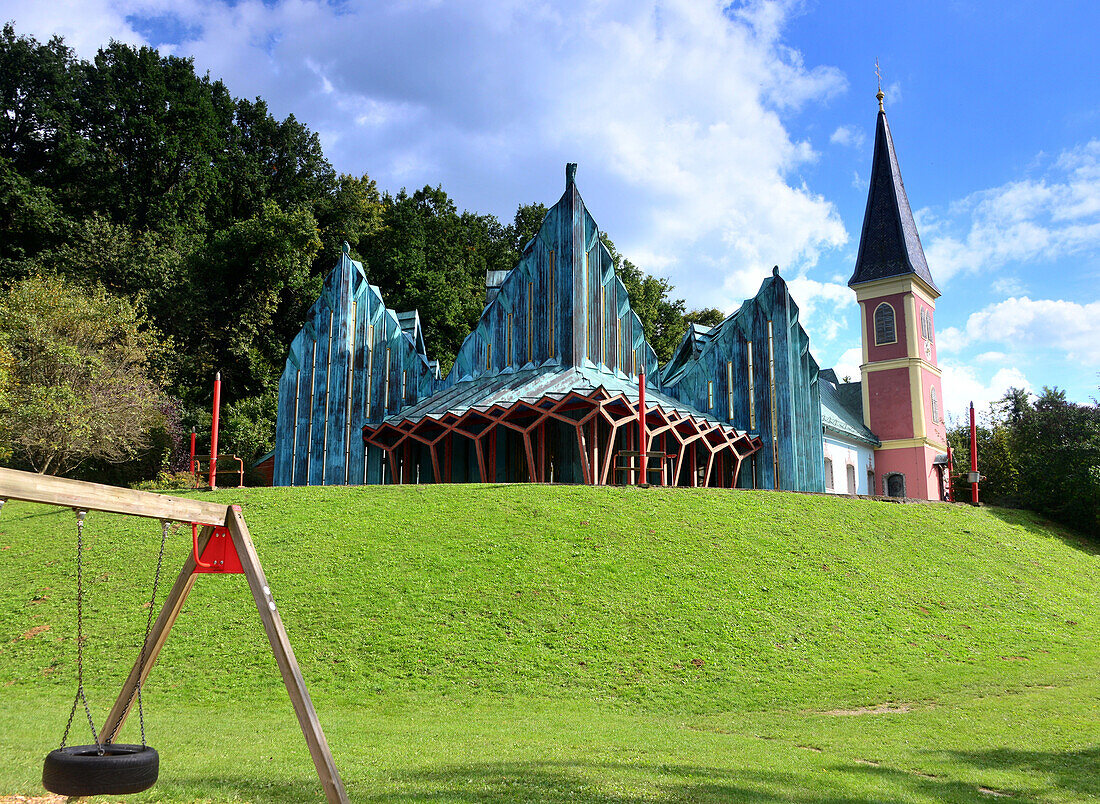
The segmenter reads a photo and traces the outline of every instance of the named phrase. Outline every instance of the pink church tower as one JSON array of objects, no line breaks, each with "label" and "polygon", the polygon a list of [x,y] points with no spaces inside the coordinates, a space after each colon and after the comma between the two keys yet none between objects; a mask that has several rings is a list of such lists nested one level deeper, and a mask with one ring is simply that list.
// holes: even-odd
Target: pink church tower
[{"label": "pink church tower", "polygon": [[848,286],[854,290],[860,307],[862,338],[862,395],[864,424],[882,441],[875,453],[875,494],[939,500],[944,496],[937,464],[942,464],[947,445],[940,371],[938,367],[934,323],[935,300],[941,295],[930,274],[906,194],[883,104],[881,86],[878,93],[879,108],[869,192],[855,269]]}]

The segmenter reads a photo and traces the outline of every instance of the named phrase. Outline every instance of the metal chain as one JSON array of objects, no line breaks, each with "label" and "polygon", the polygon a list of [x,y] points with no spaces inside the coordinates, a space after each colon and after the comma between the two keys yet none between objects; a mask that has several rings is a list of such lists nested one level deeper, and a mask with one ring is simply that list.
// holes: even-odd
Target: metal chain
[{"label": "metal chain", "polygon": [[142,746],[146,748],[146,739],[144,723],[142,694],[141,689],[144,670],[153,615],[168,533],[171,523],[167,520],[162,520],[162,536],[158,559],[148,611],[146,628],[139,659],[138,668],[137,683],[132,691],[125,711],[129,710],[133,703],[135,694],[138,702],[139,720]]},{"label": "metal chain", "polygon": [[103,754],[104,750],[99,740],[83,686],[83,624],[82,603],[83,597],[82,574],[83,533],[84,521],[87,511],[74,508],[77,519],[77,676],[78,684],[72,707],[61,742],[61,748],[65,747],[78,704],[82,700],[94,741],[99,748],[99,754]]}]

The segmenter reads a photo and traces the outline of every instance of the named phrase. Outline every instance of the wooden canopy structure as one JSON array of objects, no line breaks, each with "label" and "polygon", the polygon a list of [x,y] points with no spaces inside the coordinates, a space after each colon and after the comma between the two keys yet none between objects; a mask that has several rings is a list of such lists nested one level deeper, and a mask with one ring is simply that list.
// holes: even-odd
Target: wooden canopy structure
[{"label": "wooden canopy structure", "polygon": [[[517,478],[530,482],[548,482],[579,466],[577,481],[587,484],[615,483],[615,471],[623,472],[623,482],[643,482],[637,462],[623,461],[622,456],[636,456],[644,449],[662,485],[734,487],[744,460],[760,449],[761,441],[659,394],[640,412],[639,392],[627,382],[611,383],[606,376],[590,377],[581,368],[562,371],[526,371],[487,382],[462,383],[385,421],[362,428],[366,443],[385,452],[394,483],[486,481]],[[500,451],[509,445],[519,454],[515,469]],[[422,462],[430,477],[416,473]],[[644,418],[644,430],[638,428],[639,419]],[[645,444],[638,443],[644,431]]]},{"label": "wooden canopy structure", "polygon": [[11,499],[68,507],[82,511],[97,511],[202,525],[195,548],[185,561],[149,633],[143,660],[138,656],[104,724],[100,735],[104,742],[113,742],[119,733],[134,700],[134,690],[147,678],[199,572],[218,574],[201,568],[198,561],[214,537],[230,537],[245,576],[329,804],[348,804],[348,798],[314,708],[240,507],[157,494],[0,468],[0,501]]}]

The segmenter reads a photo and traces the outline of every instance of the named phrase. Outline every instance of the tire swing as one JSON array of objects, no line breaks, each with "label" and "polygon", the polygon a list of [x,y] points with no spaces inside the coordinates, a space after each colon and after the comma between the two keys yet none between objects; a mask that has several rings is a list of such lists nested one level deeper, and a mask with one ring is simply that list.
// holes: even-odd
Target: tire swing
[{"label": "tire swing", "polygon": [[[73,797],[128,794],[144,791],[156,783],[159,772],[159,756],[157,751],[146,744],[140,678],[131,694],[128,707],[137,696],[141,737],[141,745],[117,744],[100,740],[83,687],[83,593],[82,574],[83,528],[86,511],[74,508],[77,519],[76,603],[77,637],[77,688],[72,707],[59,748],[52,751],[45,758],[42,779],[43,786],[52,793]],[[168,520],[162,520],[162,537],[138,668],[144,669],[153,614],[169,526]],[[77,708],[82,703],[93,736],[93,744],[66,746]]]}]

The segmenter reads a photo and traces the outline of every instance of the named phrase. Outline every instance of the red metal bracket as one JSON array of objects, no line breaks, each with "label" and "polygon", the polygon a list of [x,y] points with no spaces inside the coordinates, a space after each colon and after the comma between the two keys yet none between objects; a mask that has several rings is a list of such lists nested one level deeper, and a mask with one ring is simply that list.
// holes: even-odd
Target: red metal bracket
[{"label": "red metal bracket", "polygon": [[243,567],[234,545],[228,528],[220,526],[215,528],[209,541],[198,559],[194,573],[224,574],[243,573]]}]

